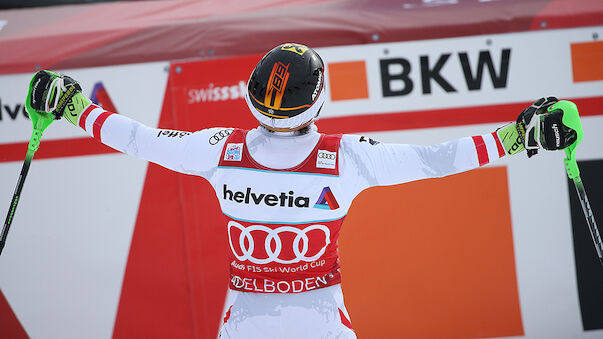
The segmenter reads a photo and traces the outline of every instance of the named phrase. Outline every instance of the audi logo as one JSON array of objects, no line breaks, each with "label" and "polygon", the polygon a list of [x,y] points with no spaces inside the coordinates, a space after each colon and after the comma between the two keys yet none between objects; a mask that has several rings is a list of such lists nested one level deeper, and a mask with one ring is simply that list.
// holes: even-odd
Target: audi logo
[{"label": "audi logo", "polygon": [[219,131],[209,138],[209,144],[211,145],[215,145],[221,140],[225,138],[231,134],[231,130],[229,129],[225,129]]},{"label": "audi logo", "polygon": [[335,160],[336,158],[336,154],[324,153],[319,152],[317,156],[319,158],[324,159]]},{"label": "audi logo", "polygon": [[[282,226],[274,229],[261,225],[251,225],[246,227],[234,221],[229,221],[228,226],[229,243],[233,254],[238,260],[243,261],[248,260],[255,264],[267,264],[272,262],[276,262],[282,264],[290,264],[297,263],[301,261],[310,262],[317,260],[323,255],[330,242],[330,231],[328,227],[319,224],[311,225],[303,229],[290,226]],[[288,259],[281,258],[281,254],[283,250],[283,242],[280,236],[287,233],[293,233],[295,237],[292,242],[291,249],[295,257]],[[255,241],[263,241],[263,245],[266,255],[260,258],[254,256],[254,251],[256,247]],[[324,238],[324,244],[317,253],[311,256],[307,256],[309,249],[315,250],[318,244],[323,243],[322,235]],[[232,228],[240,230],[237,241],[233,237]],[[312,244],[308,233],[315,230],[320,231],[312,233]],[[235,244],[239,247],[241,254],[235,249]]]}]

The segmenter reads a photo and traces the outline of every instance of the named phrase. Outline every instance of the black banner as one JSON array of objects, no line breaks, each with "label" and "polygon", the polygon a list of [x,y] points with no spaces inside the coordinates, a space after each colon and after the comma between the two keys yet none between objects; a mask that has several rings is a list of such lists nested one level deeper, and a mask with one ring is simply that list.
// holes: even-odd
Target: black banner
[{"label": "black banner", "polygon": [[[582,210],[581,204],[572,180],[568,179],[573,236],[577,278],[578,292],[584,330],[603,329],[603,267],[600,263]],[[586,192],[600,231],[603,220],[603,176],[603,160],[596,160],[592,161],[579,161],[578,163]]]}]

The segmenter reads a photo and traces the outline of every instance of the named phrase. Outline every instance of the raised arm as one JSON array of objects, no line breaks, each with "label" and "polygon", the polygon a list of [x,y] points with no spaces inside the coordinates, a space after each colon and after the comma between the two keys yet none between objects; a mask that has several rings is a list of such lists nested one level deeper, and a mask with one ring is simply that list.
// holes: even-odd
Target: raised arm
[{"label": "raised arm", "polygon": [[223,128],[212,128],[193,132],[152,128],[125,116],[108,112],[92,103],[79,118],[78,125],[84,129],[88,134],[105,144],[119,151],[141,159],[149,161],[178,172],[189,174],[199,175],[208,178],[210,173],[217,165],[222,148],[222,144],[231,129]]},{"label": "raised arm", "polygon": [[427,146],[404,144],[392,144],[378,143],[368,138],[352,135],[345,135],[342,140],[341,150],[345,164],[344,168],[349,171],[351,176],[357,176],[360,189],[373,186],[393,185],[422,179],[446,176],[476,168],[494,161],[505,156],[506,152],[497,133],[482,135],[458,139],[431,146]]},{"label": "raised arm", "polygon": [[34,85],[32,96],[37,102],[37,110],[52,112],[57,119],[63,117],[71,123],[82,128],[91,136],[103,143],[119,151],[160,165],[178,172],[198,175],[208,178],[217,165],[225,137],[229,134],[230,129],[220,128],[207,129],[195,132],[167,130],[149,127],[125,116],[109,112],[94,104],[82,94],[79,85],[71,78],[47,71],[41,71],[36,74],[39,80]]},{"label": "raised arm", "polygon": [[491,133],[458,139],[431,146],[400,144],[381,144],[365,137],[349,135],[343,137],[341,147],[343,165],[347,175],[356,185],[359,190],[372,186],[391,185],[422,179],[447,176],[483,166],[504,156],[518,153],[528,149],[528,158],[535,154],[540,147],[549,150],[562,149],[572,142],[573,135],[565,129],[559,115],[546,111],[558,100],[553,97],[539,99],[520,114],[516,122],[508,124]]}]

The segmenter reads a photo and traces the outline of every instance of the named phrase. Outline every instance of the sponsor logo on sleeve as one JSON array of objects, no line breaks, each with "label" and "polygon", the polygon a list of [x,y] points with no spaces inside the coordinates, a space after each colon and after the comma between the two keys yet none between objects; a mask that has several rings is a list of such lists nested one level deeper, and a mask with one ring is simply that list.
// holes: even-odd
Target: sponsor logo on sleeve
[{"label": "sponsor logo on sleeve", "polygon": [[170,130],[159,130],[158,134],[157,135],[158,138],[162,136],[164,136],[170,138],[177,138],[175,137],[181,138],[183,137],[191,134],[191,132],[182,131]]},{"label": "sponsor logo on sleeve", "polygon": [[227,137],[231,134],[232,129],[224,129],[217,132],[213,135],[210,137],[208,141],[210,145],[215,145],[221,141],[221,140],[226,138]]},{"label": "sponsor logo on sleeve", "polygon": [[227,145],[224,157],[225,162],[226,161],[241,161],[242,157],[242,155],[243,143],[229,143]]},{"label": "sponsor logo on sleeve", "polygon": [[318,150],[316,162],[316,167],[318,168],[335,169],[336,165],[337,157],[337,152],[332,152],[325,150]]},{"label": "sponsor logo on sleeve", "polygon": [[365,136],[361,136],[359,140],[359,142],[367,142],[371,145],[376,145],[380,143],[379,141],[374,140],[370,138],[366,138]]}]

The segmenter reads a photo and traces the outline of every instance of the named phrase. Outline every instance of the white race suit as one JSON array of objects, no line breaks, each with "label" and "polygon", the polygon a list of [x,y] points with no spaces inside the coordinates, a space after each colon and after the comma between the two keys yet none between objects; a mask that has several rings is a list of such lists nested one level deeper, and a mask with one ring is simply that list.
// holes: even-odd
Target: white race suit
[{"label": "white race suit", "polygon": [[432,146],[378,143],[369,138],[353,135],[323,135],[312,124],[305,132],[275,133],[259,127],[250,131],[230,128],[213,128],[190,132],[157,129],[146,126],[124,116],[107,112],[92,104],[80,116],[79,125],[95,138],[114,149],[158,164],[175,171],[203,177],[213,186],[224,216],[224,230],[228,235],[230,250],[230,286],[224,310],[221,338],[356,338],[349,315],[344,305],[340,284],[341,280],[337,242],[342,223],[355,196],[368,187],[398,184],[421,179],[446,176],[475,168],[506,155],[496,133],[463,138]]}]

